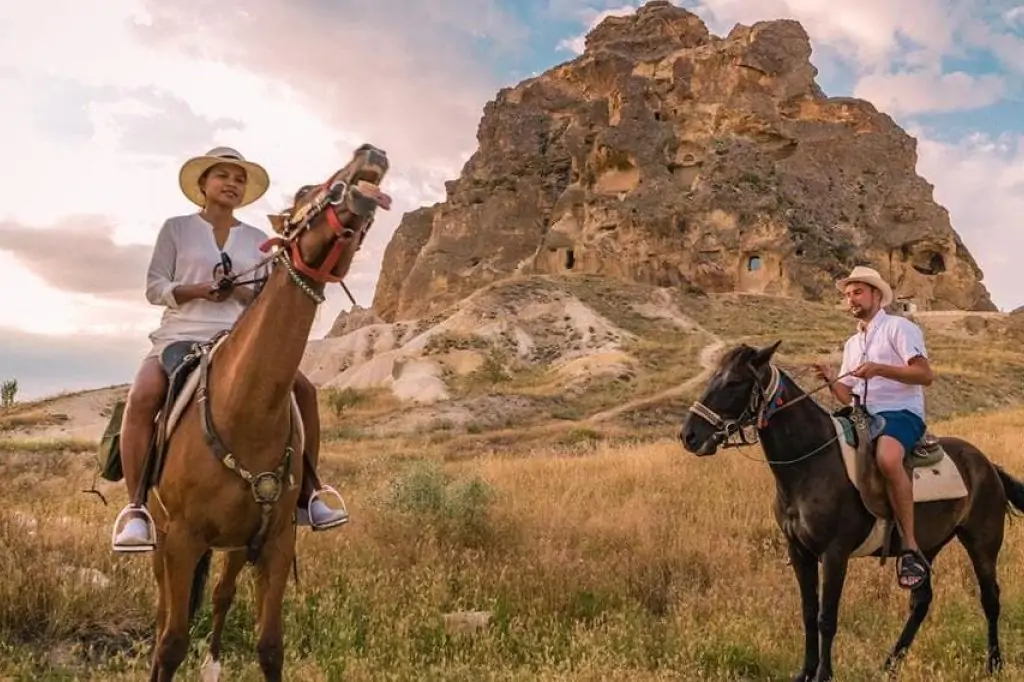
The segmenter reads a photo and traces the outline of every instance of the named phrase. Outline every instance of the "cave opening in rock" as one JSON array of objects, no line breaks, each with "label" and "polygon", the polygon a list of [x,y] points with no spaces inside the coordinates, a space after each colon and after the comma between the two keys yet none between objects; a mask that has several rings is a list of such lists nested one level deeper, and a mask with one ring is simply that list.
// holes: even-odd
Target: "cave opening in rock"
[{"label": "cave opening in rock", "polygon": [[946,267],[943,256],[937,252],[929,254],[922,254],[916,258],[912,266],[917,271],[926,275],[937,275],[946,271]]},{"label": "cave opening in rock", "polygon": [[762,264],[760,256],[754,255],[748,258],[747,265],[747,271],[754,272],[760,270]]},{"label": "cave opening in rock", "polygon": [[565,268],[570,270],[574,268],[575,262],[575,257],[573,249],[567,249],[565,255]]}]

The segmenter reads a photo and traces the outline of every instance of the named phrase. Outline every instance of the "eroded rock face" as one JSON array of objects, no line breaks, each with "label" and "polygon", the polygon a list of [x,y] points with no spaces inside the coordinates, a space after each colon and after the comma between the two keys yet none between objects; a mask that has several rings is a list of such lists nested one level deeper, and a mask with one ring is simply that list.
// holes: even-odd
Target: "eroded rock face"
[{"label": "eroded rock face", "polygon": [[372,308],[386,322],[433,314],[488,284],[516,273],[584,272],[661,286],[689,286],[709,292],[746,291],[828,300],[837,296],[833,281],[857,264],[870,264],[888,277],[901,297],[913,298],[919,309],[994,309],[977,265],[952,228],[946,211],[932,200],[932,186],[916,174],[916,141],[865,100],[826,97],[816,84],[808,35],[797,21],[780,20],[735,27],[725,39],[712,36],[697,15],[658,0],[625,17],[609,17],[589,34],[584,55],[500,93],[486,107],[478,132],[479,147],[457,180],[447,183],[447,201],[406,215],[387,249]]}]

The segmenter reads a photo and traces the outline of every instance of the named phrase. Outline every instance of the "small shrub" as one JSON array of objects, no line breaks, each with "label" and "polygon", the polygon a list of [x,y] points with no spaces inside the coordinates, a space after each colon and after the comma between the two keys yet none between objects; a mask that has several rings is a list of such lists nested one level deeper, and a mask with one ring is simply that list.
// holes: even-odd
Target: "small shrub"
[{"label": "small shrub", "polygon": [[341,389],[333,388],[327,388],[323,393],[325,401],[336,417],[338,417],[347,410],[363,402],[364,396],[357,390],[350,388]]},{"label": "small shrub", "polygon": [[442,470],[437,463],[419,462],[412,466],[407,472],[392,480],[381,503],[386,514],[409,518],[418,526],[430,528],[439,543],[468,548],[478,548],[489,544],[494,536],[490,511],[496,496],[488,482],[476,477],[466,480],[457,480]]},{"label": "small shrub", "polygon": [[18,383],[16,379],[12,379],[3,382],[0,386],[0,406],[7,408],[14,405],[18,388]]}]

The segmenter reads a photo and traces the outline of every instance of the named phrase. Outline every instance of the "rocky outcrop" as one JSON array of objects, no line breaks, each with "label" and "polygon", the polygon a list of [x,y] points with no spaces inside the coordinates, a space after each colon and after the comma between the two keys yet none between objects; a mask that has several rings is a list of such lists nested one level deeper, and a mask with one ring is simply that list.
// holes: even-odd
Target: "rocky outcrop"
[{"label": "rocky outcrop", "polygon": [[726,38],[713,37],[698,16],[664,1],[654,1],[629,16],[608,18],[590,32],[582,56],[505,90],[486,106],[478,131],[479,146],[457,180],[447,183],[446,201],[405,215],[386,251],[372,309],[386,322],[436,313],[486,285],[518,273],[589,273],[658,286],[691,287],[708,292],[745,291],[829,301],[838,297],[832,282],[857,264],[870,264],[888,276],[901,297],[912,298],[918,309],[994,309],[979,268],[951,226],[947,212],[933,201],[932,186],[916,173],[916,141],[867,101],[826,97],[817,85],[808,35],[797,21],[783,20],[736,26]]}]

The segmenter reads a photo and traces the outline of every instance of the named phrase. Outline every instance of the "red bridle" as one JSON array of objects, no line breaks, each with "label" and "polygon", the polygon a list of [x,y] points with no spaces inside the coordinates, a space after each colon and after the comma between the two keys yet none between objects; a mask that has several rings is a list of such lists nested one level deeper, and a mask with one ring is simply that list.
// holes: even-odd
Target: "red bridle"
[{"label": "red bridle", "polygon": [[[362,180],[353,185],[344,184],[342,197],[330,199],[337,182],[328,187],[327,183],[319,184],[316,197],[304,206],[295,218],[290,218],[282,236],[269,239],[261,245],[260,250],[266,252],[275,245],[289,247],[292,264],[298,272],[321,284],[342,282],[342,277],[331,274],[345,248],[357,237],[356,250],[360,248],[361,244],[373,222],[373,213],[358,232],[342,223],[337,214],[337,206],[348,206],[351,213],[358,216],[365,215],[369,209],[353,210],[350,205],[368,201],[388,211],[391,207],[391,198],[373,185]],[[322,264],[317,268],[310,267],[303,259],[299,247],[299,237],[321,213],[326,213],[326,220],[337,237],[326,255]]]}]

